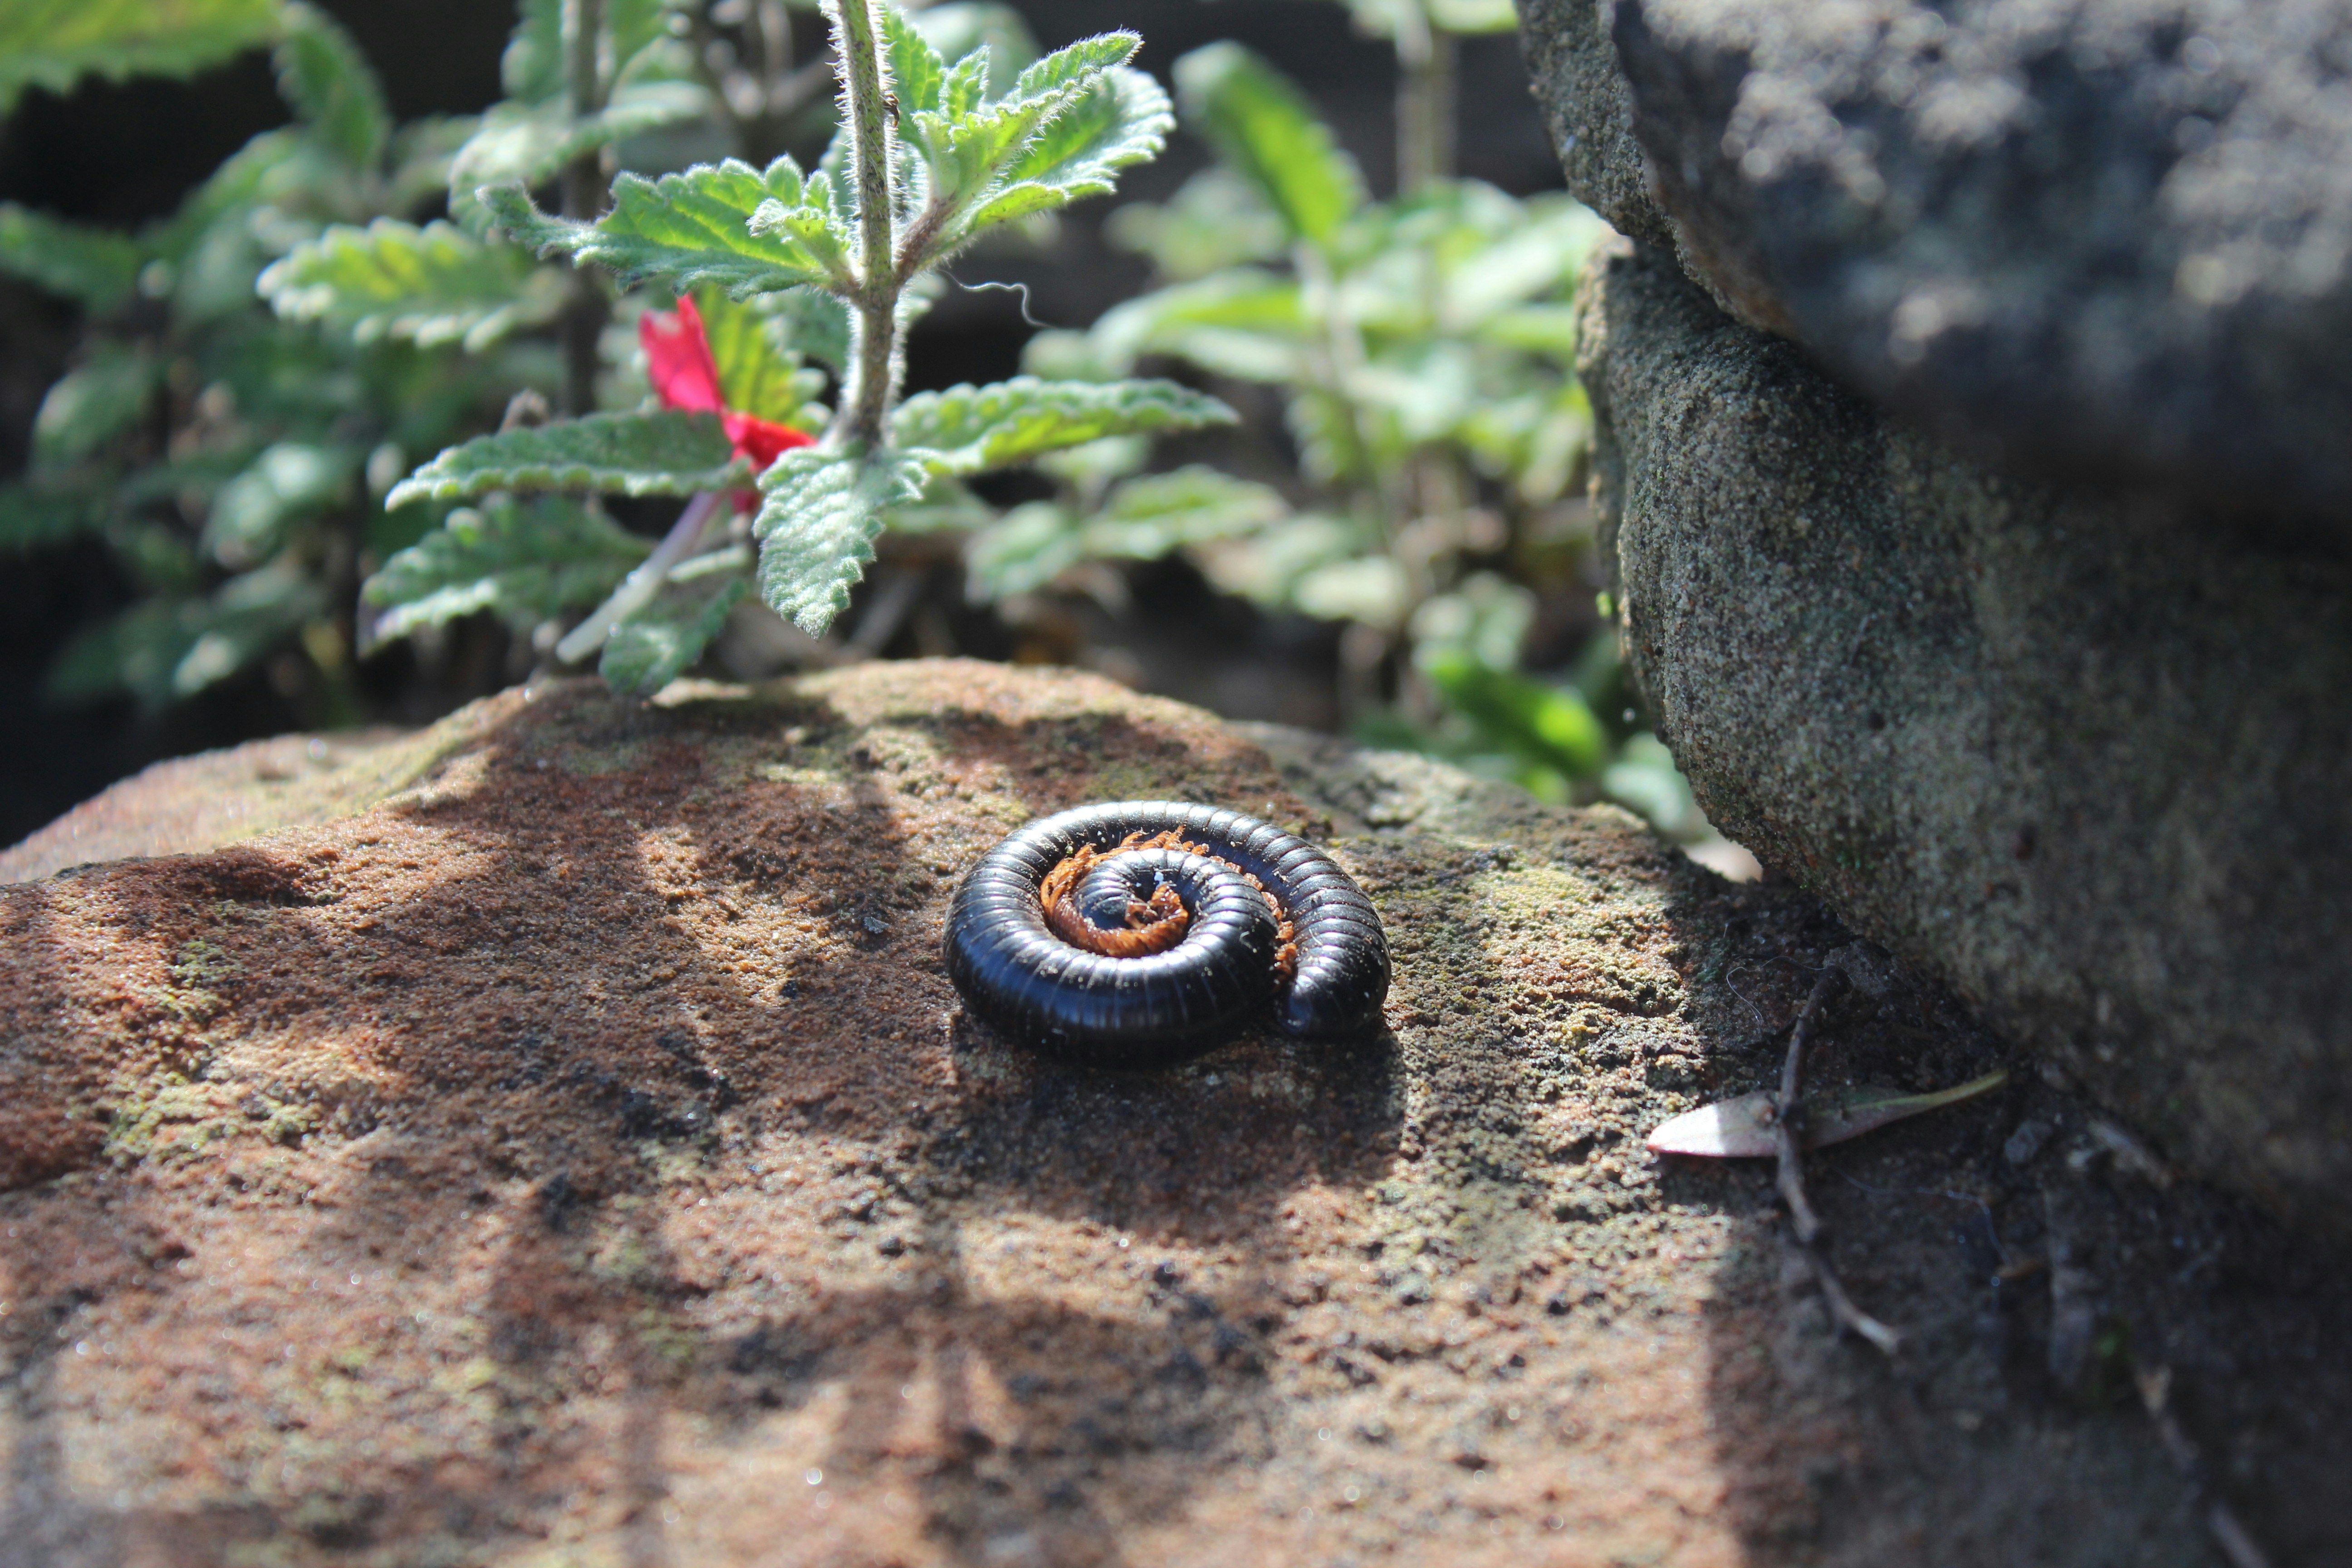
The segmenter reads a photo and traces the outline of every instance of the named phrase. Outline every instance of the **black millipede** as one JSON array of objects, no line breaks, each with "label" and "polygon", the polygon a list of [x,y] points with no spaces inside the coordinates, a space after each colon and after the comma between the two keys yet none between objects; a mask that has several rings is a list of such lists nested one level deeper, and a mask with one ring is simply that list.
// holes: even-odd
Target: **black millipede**
[{"label": "black millipede", "polygon": [[1362,890],[1324,851],[1302,838],[1240,813],[1183,802],[1102,803],[1033,821],[986,853],[957,888],[946,920],[945,955],[950,976],[973,1012],[997,1029],[1047,1054],[1118,1068],[1171,1062],[1224,1044],[1257,1024],[1298,1037],[1339,1037],[1377,1027],[1390,977],[1389,955],[1378,916]]}]

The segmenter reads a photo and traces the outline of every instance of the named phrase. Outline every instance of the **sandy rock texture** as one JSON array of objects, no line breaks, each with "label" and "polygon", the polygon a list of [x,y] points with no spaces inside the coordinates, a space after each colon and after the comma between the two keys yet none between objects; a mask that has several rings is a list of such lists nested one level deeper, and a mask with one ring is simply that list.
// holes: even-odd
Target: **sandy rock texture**
[{"label": "sandy rock texture", "polygon": [[[1850,938],[1801,894],[1721,883],[1612,810],[1557,811],[1430,763],[1234,727],[1089,677],[919,662],[870,666],[760,689],[681,687],[646,707],[575,682],[505,694],[452,720],[433,768],[374,808],[199,853],[93,866],[0,893],[0,1565],[1357,1564],[2206,1563],[2200,1502],[2119,1389],[2131,1366],[2167,1365],[2216,1480],[2284,1563],[2338,1560],[2352,1543],[2330,1482],[2347,1470],[2352,1311],[2342,1273],[2231,1201],[2120,1155],[2085,1107],[2034,1081],[1817,1157],[1816,1185],[1852,1289],[1912,1335],[1899,1363],[1831,1340],[1806,1274],[1780,1248],[1762,1169],[1654,1161],[1640,1138],[1664,1116],[1767,1081],[1811,967]],[[1250,1040],[1166,1073],[1114,1078],[1044,1066],[967,1022],[940,971],[939,921],[960,870],[1008,827],[1080,800],[1163,795],[1231,804],[1328,841],[1381,907],[1398,966],[1384,1033],[1347,1048]],[[2000,1050],[1933,994],[1906,991],[1832,1015],[1818,1079],[1938,1088],[1986,1070]]]},{"label": "sandy rock texture", "polygon": [[2337,782],[2352,776],[2352,574],[2339,564],[2219,542],[2193,519],[2153,506],[2013,487],[1879,418],[1820,377],[1790,347],[1722,317],[1658,253],[1622,247],[1597,268],[1583,302],[1584,373],[1607,433],[1603,507],[1612,516],[1628,642],[1662,726],[1711,819],[1768,864],[1789,868],[1854,924],[1946,980],[1991,1025],[2075,1074],[2179,1159],[2342,1235],[2352,1226],[2352,806]]},{"label": "sandy rock texture", "polygon": [[2352,5],[2218,0],[1981,0],[1953,6],[1890,0],[1822,5],[1817,0],[1541,0],[1527,16],[1533,56],[1575,190],[1651,244],[1665,226],[1696,277],[1747,321],[1796,337],[1847,383],[2011,472],[2055,481],[2188,491],[2272,531],[2345,542],[2352,519]]}]

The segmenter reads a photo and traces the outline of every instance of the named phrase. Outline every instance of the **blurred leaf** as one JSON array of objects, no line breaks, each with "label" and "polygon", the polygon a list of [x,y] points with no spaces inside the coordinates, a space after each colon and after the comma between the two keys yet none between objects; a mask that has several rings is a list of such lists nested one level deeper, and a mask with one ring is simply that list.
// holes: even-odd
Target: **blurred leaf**
[{"label": "blurred leaf", "polygon": [[1278,526],[1250,535],[1214,543],[1202,551],[1202,563],[1212,583],[1223,591],[1243,596],[1265,608],[1279,611],[1297,610],[1292,593],[1300,579],[1319,569],[1358,557],[1363,550],[1362,531],[1349,520],[1312,513],[1295,516]]},{"label": "blurred leaf", "polygon": [[375,621],[373,638],[384,641],[477,612],[489,610],[518,629],[529,628],[567,609],[589,607],[604,600],[648,552],[648,546],[602,515],[565,498],[543,497],[524,502],[500,496],[482,508],[453,510],[441,528],[391,558],[362,588],[362,602],[384,611]]},{"label": "blurred leaf", "polygon": [[420,227],[381,216],[364,228],[336,225],[273,264],[260,275],[256,288],[281,317],[299,321],[323,320],[349,331],[362,344],[387,337],[428,347],[457,340],[470,353],[480,353],[509,332],[542,324],[561,312],[569,292],[561,273],[536,265],[517,247],[487,243],[442,220]]},{"label": "blurred leaf", "polygon": [[102,491],[88,486],[52,482],[13,482],[0,485],[0,553],[17,553],[55,544],[102,527],[111,513]]},{"label": "blurred leaf", "polygon": [[1344,220],[1366,200],[1360,174],[1302,92],[1271,65],[1239,43],[1221,40],[1178,59],[1173,71],[1187,118],[1210,141],[1225,164],[1255,186],[1295,236],[1316,245],[1328,244]]},{"label": "blurred leaf", "polygon": [[233,568],[246,567],[273,553],[282,544],[287,529],[300,518],[349,499],[361,456],[356,450],[282,441],[262,451],[250,467],[223,486],[214,499],[205,529],[204,546],[215,559]]},{"label": "blurred leaf", "polygon": [[1287,247],[1287,226],[1251,183],[1223,165],[1213,165],[1194,174],[1166,204],[1134,203],[1113,210],[1104,226],[1107,238],[1117,247],[1148,257],[1163,277],[1179,280],[1199,278],[1243,263],[1277,259]]},{"label": "blurred leaf", "polygon": [[[834,213],[832,183],[821,175],[805,182],[790,156],[780,158],[762,174],[734,159],[650,181],[625,173],[615,180],[614,209],[592,224],[539,214],[520,184],[491,188],[483,197],[497,219],[521,244],[543,256],[559,250],[614,270],[625,285],[662,278],[680,291],[707,281],[736,296],[836,280],[847,255],[848,234]],[[756,214],[766,219],[764,227],[751,223]]]},{"label": "blurred leaf", "polygon": [[972,494],[961,482],[950,475],[931,473],[920,494],[914,500],[890,507],[885,525],[893,531],[909,534],[983,529],[996,521],[997,510]]},{"label": "blurred leaf", "polygon": [[149,417],[163,366],[143,349],[100,342],[86,361],[50,387],[36,416],[33,434],[36,461],[43,467],[60,466],[79,461]]},{"label": "blurred leaf", "polygon": [[152,710],[184,699],[239,672],[327,611],[325,591],[294,562],[283,561],[232,579],[208,597],[152,598],[72,638],[51,667],[46,686],[50,697],[62,701],[89,701],[128,691]]},{"label": "blurred leaf", "polygon": [[1242,479],[1196,464],[1169,472],[1129,479],[1112,488],[1102,508],[1084,524],[1086,553],[1103,558],[1155,559],[1179,548],[1250,533],[1277,523],[1288,515],[1287,502],[1269,486]]},{"label": "blurred leaf", "polygon": [[[566,88],[563,46],[563,0],[521,0],[519,21],[500,60],[501,79],[507,97],[529,103],[563,96]],[[626,74],[632,58],[667,37],[668,15],[676,7],[667,0],[608,0],[604,12],[616,78]]]},{"label": "blurred leaf", "polygon": [[1692,842],[1710,829],[1685,777],[1679,772],[1668,749],[1647,731],[1627,737],[1615,760],[1600,775],[1603,796],[1645,818],[1661,835],[1678,842]]},{"label": "blurred leaf", "polygon": [[500,489],[618,492],[632,495],[682,495],[741,488],[752,479],[748,464],[737,458],[718,417],[705,413],[666,410],[652,413],[601,414],[540,426],[524,426],[476,438],[445,451],[393,489],[384,503],[391,508],[426,499],[461,500]]},{"label": "blurred leaf", "polygon": [[1308,327],[1297,282],[1254,268],[1236,268],[1189,283],[1175,285],[1112,308],[1098,320],[1090,333],[1102,364],[1123,374],[1145,353],[1178,353],[1208,370],[1246,380],[1278,383],[1306,379],[1309,367],[1306,357]]},{"label": "blurred leaf", "polygon": [[285,0],[281,12],[283,22],[275,57],[279,90],[302,122],[356,169],[373,171],[380,165],[392,136],[392,120],[381,84],[352,38],[339,24],[305,0]]},{"label": "blurred leaf", "polygon": [[1378,627],[1392,627],[1403,618],[1410,600],[1402,568],[1387,555],[1368,555],[1319,566],[1301,575],[1291,586],[1289,596],[1297,610],[1318,618],[1356,622]]},{"label": "blurred leaf", "polygon": [[[2004,1068],[1941,1091],[1916,1095],[1874,1086],[1859,1086],[1844,1090],[1822,1090],[1802,1097],[1801,1145],[1809,1150],[1845,1142],[1888,1124],[1975,1098],[2004,1086],[2010,1075]],[[1707,1157],[1772,1158],[1779,1152],[1776,1125],[1778,1095],[1760,1091],[1704,1106],[1662,1123],[1647,1137],[1646,1147],[1656,1152]]]},{"label": "blurred leaf", "polygon": [[650,601],[617,623],[605,641],[599,671],[614,689],[643,695],[654,694],[696,663],[709,642],[723,628],[729,614],[751,587],[751,551],[740,543],[680,563]]},{"label": "blurred leaf", "polygon": [[752,297],[771,321],[782,346],[842,372],[847,369],[851,320],[846,307],[839,299],[818,289],[803,287]]},{"label": "blurred leaf", "polygon": [[974,537],[965,552],[969,593],[975,602],[992,603],[1039,590],[1085,557],[1076,521],[1066,509],[1046,500],[1016,506]]},{"label": "blurred leaf", "polygon": [[49,292],[78,302],[92,312],[110,310],[128,298],[136,285],[142,260],[142,248],[127,237],[52,217],[9,202],[0,202],[0,271],[23,279]]},{"label": "blurred leaf", "polygon": [[929,468],[918,456],[885,450],[863,456],[803,447],[785,453],[759,480],[765,498],[751,527],[761,545],[759,576],[761,596],[771,607],[811,636],[822,636],[835,616],[847,605],[851,589],[861,577],[889,510],[914,502],[922,495]]},{"label": "blurred leaf", "polygon": [[982,387],[964,385],[908,398],[891,416],[892,439],[902,448],[923,448],[944,471],[966,477],[1029,461],[1045,453],[1117,435],[1188,430],[1234,423],[1234,416],[1223,402],[1170,382],[1147,381],[1048,383],[1024,376]]},{"label": "blurred leaf", "polygon": [[1581,698],[1572,692],[1487,666],[1462,648],[1433,648],[1416,660],[1419,668],[1454,709],[1476,724],[1488,739],[1573,780],[1598,775],[1608,760],[1608,737]]},{"label": "blurred leaf", "polygon": [[1512,0],[1425,0],[1431,21],[1445,31],[1460,34],[1488,34],[1511,32],[1517,28],[1518,20]]},{"label": "blurred leaf", "polygon": [[1449,649],[1463,652],[1489,668],[1507,671],[1517,668],[1523,643],[1535,616],[1536,596],[1530,590],[1489,572],[1469,575],[1455,590],[1431,597],[1415,611],[1409,628],[1416,649]]},{"label": "blurred leaf", "polygon": [[26,87],[41,87],[62,95],[85,73],[117,80],[138,75],[191,76],[268,38],[278,22],[277,0],[11,0],[0,8],[0,113],[5,113]]}]

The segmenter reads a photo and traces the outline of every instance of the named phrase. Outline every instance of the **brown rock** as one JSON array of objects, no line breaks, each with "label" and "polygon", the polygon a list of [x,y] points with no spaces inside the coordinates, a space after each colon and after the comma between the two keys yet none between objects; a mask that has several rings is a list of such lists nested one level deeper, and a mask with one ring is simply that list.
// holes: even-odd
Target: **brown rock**
[{"label": "brown rock", "polygon": [[[2062,1215],[2074,1296],[2137,1310],[2246,1465],[2240,1503],[2281,1544],[2347,1545],[2326,1496],[2346,1441],[2295,1416],[2346,1402],[2344,1289],[2325,1276],[2252,1310],[2181,1272],[2176,1235],[2229,1279],[2273,1234],[2185,1183],[2149,1198],[2127,1173],[2071,1157],[2080,1110],[2038,1089],[1948,1112],[1824,1155],[1819,1196],[1864,1304],[1919,1329],[1906,1382],[1831,1340],[1776,1243],[1762,1170],[1657,1164],[1639,1140],[1663,1116],[1766,1080],[1805,973],[1843,935],[1789,892],[1727,887],[1608,809],[1562,813],[1436,765],[1234,727],[1090,678],[935,662],[868,666],[760,691],[685,687],[648,708],[576,682],[496,698],[423,738],[446,752],[416,785],[366,811],[201,854],[118,863],[0,890],[0,1564],[1518,1563],[2202,1560],[2162,1451],[2137,1425],[2078,1415],[2002,1348],[2045,1332],[2040,1296],[1991,1303],[1987,1247],[2025,1257]],[[1169,795],[1233,804],[1327,840],[1381,906],[1398,963],[1387,1034],[1348,1049],[1249,1040],[1171,1072],[1108,1078],[1041,1065],[964,1021],[937,954],[943,901],[964,865],[1008,827],[1077,800]],[[1930,997],[1875,1009],[1858,997],[1836,1016],[1818,1071],[1930,1086],[1972,1075],[1993,1051]],[[2026,1112],[2054,1129],[2029,1182],[2000,1152]]]}]

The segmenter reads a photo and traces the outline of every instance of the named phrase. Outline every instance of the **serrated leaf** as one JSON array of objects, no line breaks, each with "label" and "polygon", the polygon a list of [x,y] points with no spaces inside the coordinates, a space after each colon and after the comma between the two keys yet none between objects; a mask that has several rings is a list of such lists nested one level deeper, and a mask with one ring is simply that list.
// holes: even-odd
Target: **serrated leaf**
[{"label": "serrated leaf", "polygon": [[1165,381],[1045,382],[1024,376],[982,387],[964,385],[908,398],[891,416],[892,438],[902,448],[922,448],[939,470],[965,477],[1024,463],[1043,454],[1112,436],[1164,433],[1234,423],[1234,412],[1219,400]]},{"label": "serrated leaf", "polygon": [[749,220],[764,206],[800,209],[806,190],[830,188],[803,179],[791,157],[779,158],[763,174],[734,159],[650,181],[625,173],[614,183],[614,209],[590,224],[540,214],[520,185],[491,188],[481,195],[499,222],[522,245],[543,256],[559,251],[611,268],[625,285],[660,277],[680,291],[709,282],[737,297],[833,280],[825,268],[793,234],[753,234]]},{"label": "serrated leaf", "polygon": [[331,322],[362,343],[388,338],[428,347],[457,340],[469,352],[479,353],[511,331],[541,324],[560,313],[568,294],[561,273],[535,265],[520,247],[485,242],[440,219],[421,227],[382,216],[364,228],[336,225],[289,252],[262,273],[256,288],[282,318]]},{"label": "serrated leaf", "polygon": [[40,87],[62,94],[86,73],[117,80],[138,75],[189,76],[266,40],[278,24],[276,0],[12,0],[0,9],[0,113],[5,113],[26,87]]},{"label": "serrated leaf", "polygon": [[148,416],[163,366],[153,355],[134,347],[100,343],[86,361],[53,384],[45,395],[33,425],[36,460],[45,467],[79,462]]},{"label": "serrated leaf", "polygon": [[478,187],[515,183],[530,187],[541,184],[584,154],[662,127],[699,120],[709,111],[708,91],[692,82],[654,81],[621,89],[604,109],[588,116],[574,116],[562,97],[534,102],[502,100],[481,116],[475,131],[453,158],[450,170],[453,214],[475,198]]},{"label": "serrated leaf", "polygon": [[929,468],[918,455],[887,450],[858,456],[806,448],[786,452],[760,479],[765,498],[751,527],[761,545],[758,583],[765,603],[812,636],[821,636],[848,602],[851,590],[874,555],[874,542],[892,508],[915,502],[922,494]]},{"label": "serrated leaf", "polygon": [[650,413],[601,414],[540,426],[520,427],[478,437],[445,451],[394,488],[384,502],[389,509],[419,500],[466,499],[502,489],[614,492],[634,495],[683,495],[742,488],[752,479],[748,464],[736,456],[718,416],[707,413],[664,410]]},{"label": "serrated leaf", "polygon": [[1101,72],[1127,63],[1142,45],[1140,35],[1128,30],[1117,30],[1072,43],[1039,59],[1019,73],[1008,100],[1033,100],[1056,95],[1070,88],[1089,85]]},{"label": "serrated leaf", "polygon": [[1362,206],[1366,198],[1360,171],[1296,85],[1260,57],[1236,42],[1222,41],[1193,51],[1176,61],[1174,74],[1186,118],[1197,125],[1227,165],[1252,183],[1297,237],[1317,245],[1328,245],[1348,216]]},{"label": "serrated leaf", "polygon": [[1120,67],[1107,72],[1099,85],[1038,130],[1004,172],[999,188],[976,206],[961,227],[966,235],[1115,190],[1118,170],[1157,157],[1176,123],[1173,110],[1164,90],[1148,74]]},{"label": "serrated leaf", "polygon": [[416,544],[392,556],[361,590],[363,602],[384,612],[375,620],[373,637],[380,642],[480,611],[493,611],[511,626],[527,629],[567,609],[589,607],[602,601],[649,552],[646,544],[595,511],[562,498],[541,497],[526,503],[502,497],[479,510],[460,509]]},{"label": "serrated leaf", "polygon": [[730,612],[751,588],[749,548],[738,543],[681,563],[649,601],[614,625],[604,644],[599,672],[613,689],[645,696],[656,692],[697,662],[707,646],[722,630]]},{"label": "serrated leaf", "polygon": [[357,169],[373,171],[380,163],[393,135],[392,117],[379,80],[352,38],[340,25],[304,0],[287,0],[282,11],[283,27],[274,56],[279,91],[295,111],[298,120]]},{"label": "serrated leaf", "polygon": [[[1873,1086],[1807,1094],[1803,1099],[1802,1147],[1809,1150],[1847,1141],[1885,1125],[1984,1094],[2005,1085],[2009,1075],[2004,1068],[1942,1091],[1916,1095]],[[1666,1121],[1650,1134],[1645,1144],[1653,1152],[1705,1157],[1769,1158],[1779,1153],[1776,1130],[1778,1094],[1761,1090],[1708,1105]]]},{"label": "serrated leaf", "polygon": [[143,258],[141,247],[125,236],[62,220],[7,202],[0,204],[0,271],[23,279],[49,292],[77,301],[94,312],[110,310],[129,297],[135,286]]},{"label": "serrated leaf", "polygon": [[818,289],[803,287],[758,297],[782,344],[790,351],[814,359],[841,373],[847,367],[851,328],[848,308],[840,299]]},{"label": "serrated leaf", "polygon": [[886,52],[894,94],[901,114],[939,110],[947,65],[921,30],[917,28],[907,15],[895,6],[885,6],[883,17]]}]

